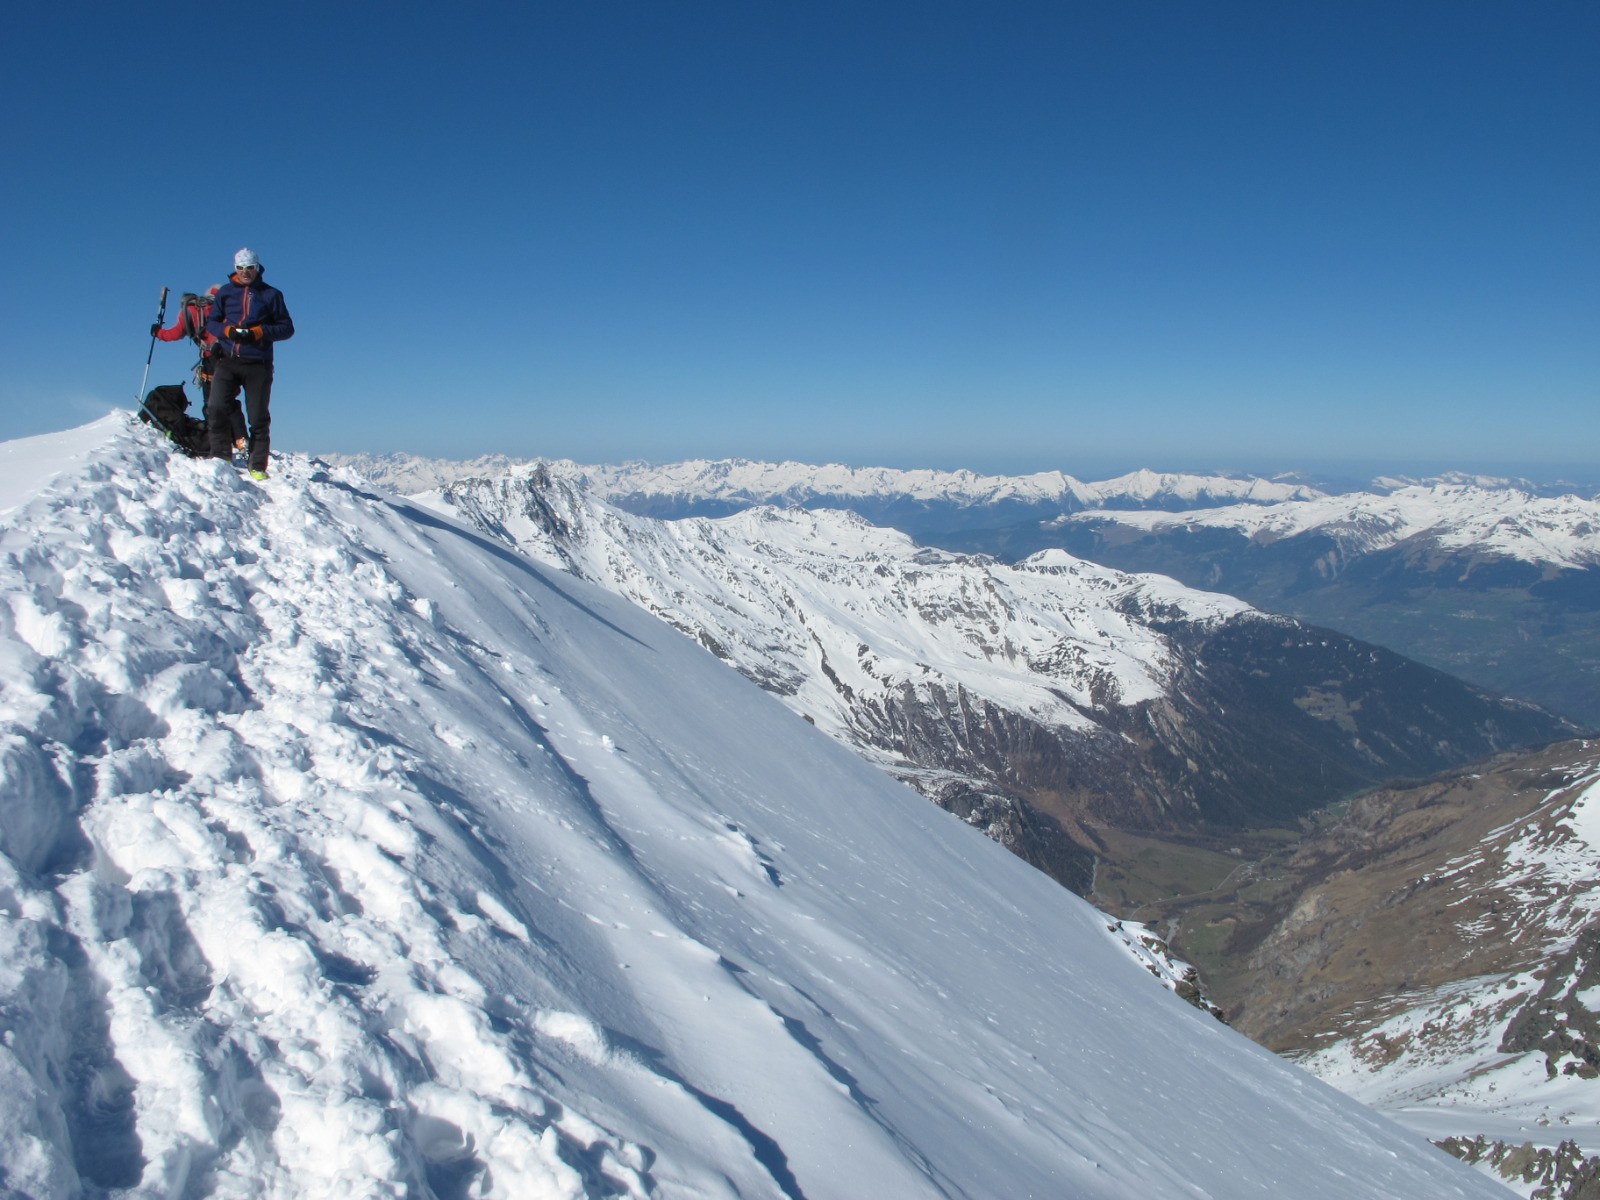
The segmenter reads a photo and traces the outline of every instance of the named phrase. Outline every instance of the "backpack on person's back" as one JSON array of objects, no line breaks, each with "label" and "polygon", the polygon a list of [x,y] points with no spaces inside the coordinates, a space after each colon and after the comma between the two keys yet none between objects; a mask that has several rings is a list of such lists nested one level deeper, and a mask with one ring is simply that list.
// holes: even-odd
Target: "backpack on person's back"
[{"label": "backpack on person's back", "polygon": [[207,321],[217,288],[215,284],[206,294],[185,293],[180,297],[179,312],[179,329],[200,349],[201,357],[196,366],[197,380],[208,380],[212,373],[212,359],[221,355],[222,351],[217,337],[207,330]]}]

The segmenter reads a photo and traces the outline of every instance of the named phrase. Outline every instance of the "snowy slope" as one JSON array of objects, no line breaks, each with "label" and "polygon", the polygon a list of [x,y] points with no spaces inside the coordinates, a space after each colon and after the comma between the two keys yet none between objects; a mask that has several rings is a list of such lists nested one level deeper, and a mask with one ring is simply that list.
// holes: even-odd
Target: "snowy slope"
[{"label": "snowy slope", "polygon": [[291,456],[260,486],[221,464],[183,460],[117,413],[87,429],[7,447],[7,461],[41,465],[7,487],[0,556],[0,1172],[8,1195],[230,1196],[1163,1197],[1493,1197],[1503,1189],[1173,998],[1128,957],[1097,912],[827,739],[687,640],[636,608],[348,475]]}]

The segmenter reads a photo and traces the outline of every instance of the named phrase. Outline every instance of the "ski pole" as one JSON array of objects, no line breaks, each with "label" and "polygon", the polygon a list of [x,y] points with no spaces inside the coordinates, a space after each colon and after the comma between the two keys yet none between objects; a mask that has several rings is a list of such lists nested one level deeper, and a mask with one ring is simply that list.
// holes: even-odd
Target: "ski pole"
[{"label": "ski pole", "polygon": [[[150,347],[144,372],[137,398],[139,405],[163,432],[169,432],[148,408],[146,402],[145,388],[157,338],[153,329]],[[162,286],[156,329],[164,327],[164,319],[169,287]]]}]

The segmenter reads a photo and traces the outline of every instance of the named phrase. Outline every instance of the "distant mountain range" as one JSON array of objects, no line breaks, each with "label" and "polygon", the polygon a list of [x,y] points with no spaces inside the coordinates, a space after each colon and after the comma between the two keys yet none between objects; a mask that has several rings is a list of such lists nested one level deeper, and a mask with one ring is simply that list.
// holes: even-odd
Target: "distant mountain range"
[{"label": "distant mountain range", "polygon": [[[1571,486],[1454,472],[1422,479],[1385,475],[1354,491],[1310,478],[1222,477],[1140,471],[1092,484],[1055,471],[1017,477],[718,459],[666,465],[583,466],[562,460],[542,464],[551,478],[573,480],[589,493],[634,514],[670,518],[726,515],[755,506],[842,508],[929,545],[1017,562],[1050,547],[1121,570],[1160,573],[1377,644],[1497,692],[1533,700],[1591,728],[1600,728],[1600,493]],[[452,463],[402,456],[340,458],[399,491],[422,491],[459,479],[503,474],[518,464],[504,457]]]},{"label": "distant mountain range", "polygon": [[577,464],[568,460],[521,460],[491,455],[461,462],[396,455],[326,455],[329,461],[353,467],[378,482],[407,493],[432,489],[463,478],[497,476],[541,464],[552,477],[576,480],[595,495],[636,513],[665,517],[720,515],[754,506],[859,508],[871,502],[988,510],[1037,507],[1053,513],[1094,508],[1192,507],[1240,502],[1266,503],[1322,495],[1317,488],[1296,482],[1138,471],[1104,482],[1085,482],[1056,470],[1020,476],[987,476],[968,471],[912,470],[738,460],[694,460],[658,466],[636,463],[614,466]]},{"label": "distant mountain range", "polygon": [[635,504],[655,506],[660,516],[719,515],[717,511],[762,505],[847,508],[854,511],[872,501],[903,501],[979,510],[1012,504],[1037,505],[1054,513],[1102,508],[1185,510],[1236,503],[1266,504],[1355,492],[1383,495],[1412,486],[1464,486],[1490,490],[1517,490],[1540,497],[1600,494],[1600,481],[1572,484],[1453,471],[1423,476],[1383,475],[1359,482],[1308,473],[1290,473],[1267,477],[1139,470],[1101,481],[1087,481],[1057,470],[1020,475],[985,475],[973,471],[776,463],[742,459],[692,460],[668,464],[581,465],[569,460],[527,459],[494,454],[458,461],[399,454],[325,454],[325,461],[354,468],[373,480],[406,494],[430,489],[467,477],[490,477],[541,464],[555,477],[578,478],[595,494],[636,512]]},{"label": "distant mountain range", "polygon": [[924,535],[937,544],[1013,558],[1054,547],[1126,570],[1157,571],[1383,645],[1494,690],[1528,698],[1567,714],[1588,728],[1600,728],[1600,500],[1572,496],[1540,497],[1515,489],[1440,484],[1402,488],[1389,494],[1358,493],[1178,513],[1110,511],[1070,513],[984,532],[956,531]]},{"label": "distant mountain range", "polygon": [[[635,514],[671,518],[726,515],[757,505],[845,509],[929,545],[1017,562],[1050,547],[1126,571],[1159,573],[1379,645],[1494,691],[1533,700],[1589,728],[1600,728],[1600,493],[1569,486],[1455,472],[1422,479],[1385,475],[1354,491],[1312,478],[1222,477],[1141,471],[1092,484],[1055,471],[1014,477],[955,472],[700,460],[670,465],[583,466],[562,460],[542,464],[551,478],[573,480],[588,493]],[[403,492],[426,490],[457,479],[503,474],[518,464],[501,456],[460,464],[403,456],[340,458]]]}]

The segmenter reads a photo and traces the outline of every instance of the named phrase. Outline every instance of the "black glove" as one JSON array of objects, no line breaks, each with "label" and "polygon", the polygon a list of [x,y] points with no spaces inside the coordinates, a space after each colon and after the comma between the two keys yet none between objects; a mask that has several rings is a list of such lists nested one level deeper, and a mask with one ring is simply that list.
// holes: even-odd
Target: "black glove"
[{"label": "black glove", "polygon": [[230,339],[238,343],[252,343],[255,339],[254,334],[250,328],[246,327],[234,327],[229,332]]},{"label": "black glove", "polygon": [[150,326],[150,334],[152,338],[158,337],[161,327],[158,321]]}]

